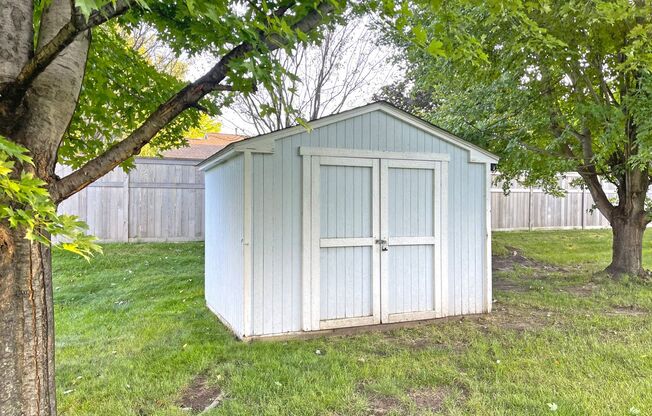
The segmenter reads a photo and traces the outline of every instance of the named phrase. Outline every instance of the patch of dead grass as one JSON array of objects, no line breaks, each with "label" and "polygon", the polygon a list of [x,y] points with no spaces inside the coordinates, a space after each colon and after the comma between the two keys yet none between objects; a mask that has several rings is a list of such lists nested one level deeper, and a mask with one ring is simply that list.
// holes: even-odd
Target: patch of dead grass
[{"label": "patch of dead grass", "polygon": [[648,310],[638,307],[634,305],[627,305],[623,306],[618,306],[614,307],[611,311],[606,312],[607,315],[616,316],[644,316],[649,314]]},{"label": "patch of dead grass", "polygon": [[443,404],[446,398],[451,395],[452,392],[450,388],[445,386],[436,386],[438,387],[415,389],[408,391],[408,396],[415,404],[417,409],[423,411],[428,411],[436,413],[441,411],[443,408]]},{"label": "patch of dead grass", "polygon": [[220,388],[216,385],[212,385],[208,382],[208,378],[206,374],[201,374],[195,378],[189,386],[184,389],[178,403],[181,408],[190,410],[194,413],[199,413],[205,410],[210,406],[215,407],[215,403],[222,395]]},{"label": "patch of dead grass", "polygon": [[497,272],[506,271],[512,271],[519,267],[534,269],[539,272],[544,272],[548,273],[552,272],[557,273],[565,273],[569,271],[567,268],[531,259],[526,257],[515,247],[508,246],[506,248],[510,254],[492,257],[492,269]]},{"label": "patch of dead grass", "polygon": [[403,412],[402,404],[398,398],[391,396],[376,394],[372,394],[367,396],[368,404],[368,415],[373,416],[382,416],[387,415],[393,413],[399,413]]}]

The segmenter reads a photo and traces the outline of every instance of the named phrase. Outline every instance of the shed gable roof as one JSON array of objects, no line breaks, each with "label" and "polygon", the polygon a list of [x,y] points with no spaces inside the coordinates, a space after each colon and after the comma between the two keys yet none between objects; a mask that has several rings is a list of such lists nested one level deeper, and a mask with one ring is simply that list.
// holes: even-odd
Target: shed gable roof
[{"label": "shed gable roof", "polygon": [[[469,161],[479,163],[498,163],[498,156],[447,131],[388,103],[384,101],[376,102],[311,121],[308,123],[311,128],[315,129],[375,111],[382,111],[404,122],[422,130],[431,135],[469,152]],[[298,125],[253,137],[230,144],[220,151],[202,162],[198,166],[200,170],[205,170],[220,163],[230,157],[233,152],[240,152],[249,150],[269,153],[273,152],[275,140],[302,133],[306,131],[305,127]]]}]

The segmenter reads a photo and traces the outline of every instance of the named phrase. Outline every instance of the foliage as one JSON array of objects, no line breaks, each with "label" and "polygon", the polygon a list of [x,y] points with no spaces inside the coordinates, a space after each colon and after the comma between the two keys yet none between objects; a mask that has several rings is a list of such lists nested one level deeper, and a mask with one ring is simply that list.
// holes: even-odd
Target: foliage
[{"label": "foliage", "polygon": [[[264,2],[246,8],[233,1],[188,0],[183,2],[158,2],[138,0],[139,5],[116,22],[110,22],[94,29],[85,78],[77,110],[60,148],[59,158],[62,163],[77,168],[96,157],[132,132],[160,105],[166,101],[185,85],[179,78],[185,70],[176,62],[170,67],[161,55],[148,54],[147,40],[141,42],[133,36],[146,25],[149,32],[156,33],[156,46],[166,48],[166,55],[195,57],[211,55],[217,57],[225,55],[237,44],[248,42],[253,45],[252,51],[243,58],[235,60],[230,64],[227,82],[233,90],[246,94],[254,91],[256,85],[268,89],[275,89],[284,75],[284,69],[274,57],[269,55],[269,46],[260,40],[261,32],[284,39],[283,47],[289,54],[297,42],[313,42],[319,38],[318,30],[307,34],[292,28],[292,24],[315,6],[313,2],[302,3],[291,6],[292,13],[277,16],[272,11],[287,6],[284,1]],[[143,151],[148,154],[157,154],[161,151],[186,145],[183,132],[201,123],[200,113],[191,107],[160,131]],[[211,116],[219,115],[221,108],[233,98],[229,95],[213,93],[197,105]],[[86,14],[110,2],[96,0],[77,0],[76,4]],[[127,160],[121,166],[132,167],[132,160]]]},{"label": "foliage", "polygon": [[206,133],[216,133],[220,132],[222,126],[219,121],[211,117],[206,114],[202,114],[199,121],[197,125],[187,130],[183,134],[183,136],[188,139],[199,139],[204,137]]},{"label": "foliage", "polygon": [[60,236],[64,241],[56,246],[87,258],[100,249],[95,243],[95,238],[86,234],[87,225],[74,216],[58,214],[55,206],[51,201],[44,181],[36,177],[28,168],[33,165],[32,159],[25,148],[10,141],[0,135],[0,220],[7,223],[13,228],[24,230],[26,239],[49,245],[50,236]]},{"label": "foliage", "polygon": [[[550,415],[548,403],[557,404],[557,415],[626,415],[632,406],[644,414],[652,413],[652,366],[649,352],[652,341],[652,286],[626,281],[594,283],[594,272],[609,261],[609,230],[494,233],[494,247],[501,252],[514,248],[527,257],[562,265],[565,270],[517,268],[515,272],[497,272],[492,315],[444,320],[411,328],[346,336],[282,342],[240,343],[205,307],[203,295],[203,243],[161,244],[106,244],[106,253],[89,264],[63,252],[53,258],[56,316],[59,411],[68,415],[183,415],[189,413],[179,408],[179,399],[197,376],[205,377],[206,385],[219,388],[225,399],[206,415],[307,415],[328,414],[367,415],[373,412],[388,414],[519,415]],[[645,242],[646,253],[652,254],[652,234]]]},{"label": "foliage", "polygon": [[[312,42],[318,39],[319,32],[305,33],[291,26],[317,6],[313,1],[289,5],[284,1],[268,1],[247,6],[238,1],[189,0],[177,2],[134,0],[134,6],[125,15],[93,28],[85,75],[76,110],[58,149],[58,161],[75,169],[84,166],[133,133],[155,110],[189,84],[182,79],[187,68],[178,58],[202,55],[225,56],[238,44],[249,43],[252,48],[241,58],[232,60],[227,68],[227,89],[247,93],[253,91],[256,85],[273,89],[284,70],[269,53],[272,44],[280,43],[288,54],[297,42]],[[94,246],[91,238],[83,235],[83,223],[72,217],[57,215],[54,206],[46,200],[46,184],[28,172],[18,179],[5,178],[3,214],[13,225],[26,227],[30,237],[46,243],[48,234],[64,236],[70,239],[61,246],[87,255]],[[154,155],[163,150],[186,145],[185,132],[198,133],[192,128],[209,128],[214,131],[219,126],[208,117],[218,115],[221,107],[232,100],[231,94],[213,93],[198,103],[190,103],[187,109],[162,128],[142,150],[144,154]],[[87,18],[102,7],[121,2],[101,0],[76,0],[75,4]],[[34,26],[37,38],[42,14],[49,0],[34,0]],[[137,30],[144,27],[157,36],[136,38]],[[6,169],[13,169],[12,154],[5,157]],[[127,169],[134,166],[130,157],[120,165]],[[151,51],[154,47],[165,50],[165,55]],[[288,13],[276,13],[289,7]],[[336,0],[331,0],[338,7],[342,7]],[[25,205],[28,209],[14,208]]]},{"label": "foliage", "polygon": [[[77,109],[60,148],[59,155],[60,162],[75,168],[80,166],[102,153],[112,145],[123,139],[135,129],[162,103],[184,86],[184,82],[156,68],[147,56],[133,49],[129,37],[125,37],[119,26],[114,24],[107,24],[94,30],[85,77]],[[186,143],[182,133],[198,123],[200,119],[200,113],[193,108],[182,114],[156,136],[147,147],[154,153],[182,146]],[[216,112],[215,103],[205,99],[202,105]],[[130,167],[132,161],[128,161],[122,166]]]},{"label": "foliage", "polygon": [[652,5],[643,2],[619,1],[500,1],[478,2],[467,0],[456,0],[449,2],[383,2],[386,19],[393,26],[389,33],[394,43],[402,47],[410,68],[409,76],[415,90],[429,93],[437,108],[429,113],[429,120],[501,154],[500,170],[506,180],[526,174],[526,183],[536,182],[550,190],[555,189],[554,176],[560,172],[595,167],[596,172],[616,184],[623,183],[625,173],[634,169],[649,170],[652,159],[652,126],[649,115],[652,108]]}]

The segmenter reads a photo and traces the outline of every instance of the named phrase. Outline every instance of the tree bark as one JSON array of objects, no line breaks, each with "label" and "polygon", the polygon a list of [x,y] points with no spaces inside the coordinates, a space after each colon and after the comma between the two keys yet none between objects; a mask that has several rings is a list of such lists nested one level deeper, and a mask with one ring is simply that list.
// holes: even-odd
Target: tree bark
[{"label": "tree bark", "polygon": [[[33,2],[22,0],[1,0],[0,5],[0,92],[4,89],[5,85],[14,81],[23,66],[29,61],[33,48],[33,30],[32,26]],[[12,123],[15,118],[16,108],[8,109],[0,104],[0,134],[7,134]]]},{"label": "tree bark", "polygon": [[[86,32],[81,34],[35,79],[24,98],[26,109],[20,120],[12,139],[28,148],[35,162],[37,176],[48,182],[52,181],[57,158],[58,148],[75,110],[81,89],[90,41],[90,34]],[[37,50],[48,43],[71,18],[73,11],[70,0],[53,0],[43,14]]]},{"label": "tree bark", "polygon": [[647,195],[646,194],[650,184],[649,176],[646,171],[638,169],[628,169],[619,176],[617,188],[618,196],[618,204],[611,210],[610,224],[612,228],[613,239],[612,244],[612,261],[605,271],[614,276],[625,274],[640,276],[644,275],[645,271],[642,264],[642,253],[643,235],[647,225],[650,221],[645,208]]},{"label": "tree bark", "polygon": [[9,229],[4,225],[0,225],[0,372],[0,416],[36,416],[56,414],[54,374],[54,328],[51,277],[51,253],[48,247],[26,240],[22,231]]},{"label": "tree bark", "polygon": [[[54,327],[52,287],[51,252],[49,247],[25,239],[24,230],[11,229],[5,224],[0,224],[0,416],[56,416],[54,368]],[[10,139],[28,148],[34,160],[34,166],[25,165],[20,168],[28,170],[47,182],[53,181],[58,148],[74,112],[82,83],[89,44],[89,33],[85,32],[78,35],[31,83],[20,103],[21,110],[16,112],[8,135]],[[72,0],[52,0],[43,13],[37,51],[49,42],[70,20],[74,12]]]},{"label": "tree bark", "polygon": [[17,0],[2,0],[0,4],[0,44],[0,88],[4,84],[13,81],[30,57],[32,52],[33,32],[32,25],[33,1]]},{"label": "tree bark", "polygon": [[605,271],[612,275],[620,275],[627,274],[637,276],[643,275],[644,271],[642,263],[642,248],[644,231],[646,227],[641,222],[634,219],[616,216],[611,224],[613,237],[612,248],[612,261]]}]

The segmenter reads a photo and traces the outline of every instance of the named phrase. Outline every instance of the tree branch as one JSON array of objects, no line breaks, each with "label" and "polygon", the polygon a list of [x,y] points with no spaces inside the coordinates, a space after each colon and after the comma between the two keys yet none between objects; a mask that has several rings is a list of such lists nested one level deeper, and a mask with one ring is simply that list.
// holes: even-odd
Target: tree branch
[{"label": "tree branch", "polygon": [[[77,170],[69,175],[54,182],[50,188],[50,193],[54,203],[59,203],[109,172],[128,158],[136,154],[163,128],[184,110],[191,107],[209,93],[225,86],[219,84],[225,79],[232,61],[242,58],[255,47],[252,43],[241,43],[229,52],[204,75],[196,81],[186,86],[166,102],[158,107],[141,125],[128,136],[108,149],[102,154],[89,161]],[[293,25],[293,29],[305,32],[310,32],[321,23],[325,16],[333,12],[334,6],[330,1],[324,0],[314,9]],[[274,34],[268,36],[261,34],[260,40],[272,51],[287,43],[287,39]]]},{"label": "tree branch", "polygon": [[5,101],[17,100],[22,97],[36,77],[44,71],[61,52],[75,40],[78,35],[90,29],[127,12],[131,7],[129,0],[117,0],[108,4],[93,12],[87,19],[79,11],[75,12],[70,19],[49,42],[39,48],[34,55],[24,66],[14,81],[6,84],[0,91],[0,100]]}]

